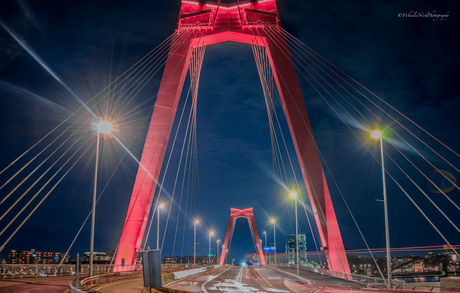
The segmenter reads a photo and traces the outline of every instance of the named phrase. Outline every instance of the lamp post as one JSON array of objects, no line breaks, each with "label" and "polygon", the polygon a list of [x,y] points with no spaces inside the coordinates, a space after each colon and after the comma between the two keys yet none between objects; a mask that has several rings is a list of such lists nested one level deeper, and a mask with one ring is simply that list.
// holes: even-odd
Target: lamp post
[{"label": "lamp post", "polygon": [[299,275],[299,260],[298,241],[298,225],[297,206],[297,196],[296,192],[292,191],[289,196],[294,199],[295,203],[295,208],[296,234],[296,259],[297,275]]},{"label": "lamp post", "polygon": [[96,133],[97,133],[97,137],[95,165],[94,186],[92,204],[91,230],[90,241],[90,269],[89,273],[91,277],[93,274],[94,246],[95,226],[96,197],[97,193],[98,162],[99,158],[99,154],[100,138],[101,134],[106,137],[110,137],[114,128],[113,124],[109,121],[100,119],[101,120],[94,121],[92,126]]},{"label": "lamp post", "polygon": [[216,251],[216,264],[217,264],[219,253],[219,246],[220,240],[219,238],[216,242],[216,248],[217,246]]},{"label": "lamp post", "polygon": [[194,267],[196,264],[196,243],[197,245],[196,240],[196,227],[199,222],[199,220],[195,220],[194,225]]},{"label": "lamp post", "polygon": [[272,218],[271,221],[272,225],[273,223],[274,239],[274,245],[275,249],[274,254],[274,265],[276,268],[276,222],[274,218]]},{"label": "lamp post", "polygon": [[382,176],[383,188],[384,206],[385,226],[386,243],[387,265],[387,272],[388,278],[387,287],[391,289],[391,281],[392,275],[391,266],[390,243],[389,229],[388,216],[387,193],[386,195],[385,171],[384,162],[383,139],[383,133],[379,130],[375,130],[371,133],[371,137],[375,140],[379,140],[380,144],[381,156]]},{"label": "lamp post", "polygon": [[159,204],[158,208],[158,212],[157,227],[157,251],[159,248],[159,238],[160,222],[160,210],[164,208],[166,206],[163,204]]},{"label": "lamp post", "polygon": [[[264,243],[266,247],[267,245],[267,235],[266,231],[263,231],[263,233],[265,237],[265,242]],[[262,252],[263,250],[264,244],[263,246],[262,244]],[[265,252],[264,255],[265,257]]]},{"label": "lamp post", "polygon": [[208,262],[210,261],[211,249],[211,236],[215,235],[214,234],[214,232],[212,231],[210,231],[209,236],[209,249],[208,258]]}]

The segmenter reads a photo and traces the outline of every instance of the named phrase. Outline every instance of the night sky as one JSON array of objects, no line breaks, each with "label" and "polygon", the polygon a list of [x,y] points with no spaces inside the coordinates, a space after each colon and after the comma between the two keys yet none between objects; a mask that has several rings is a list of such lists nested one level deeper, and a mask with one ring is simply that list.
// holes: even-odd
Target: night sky
[{"label": "night sky", "polygon": [[[0,124],[2,128],[0,166],[2,170],[80,107],[79,99],[85,103],[174,32],[181,1],[44,1],[8,0],[0,2]],[[460,67],[458,59],[460,5],[454,1],[305,1],[279,0],[277,4],[284,29],[394,107],[456,152],[460,153],[460,142],[458,138]],[[262,89],[250,45],[223,43],[206,48],[198,95],[197,138],[201,202],[195,194],[184,224],[184,213],[180,213],[177,238],[175,234],[180,193],[176,193],[163,248],[163,256],[178,255],[193,254],[193,217],[200,217],[198,255],[207,254],[208,245],[207,234],[211,228],[223,242],[231,207],[240,208],[253,207],[260,234],[268,232],[269,243],[273,242],[271,216],[278,220],[277,243],[283,243],[287,234],[294,233],[293,204],[286,189],[277,184],[273,192],[272,159],[270,132]],[[91,116],[81,109],[70,121],[83,117],[50,148],[44,148],[66,128],[62,127],[0,175],[0,186],[4,184],[37,154],[44,152],[0,191],[2,199],[47,157],[51,156],[0,208],[1,215],[51,166],[51,170],[42,180],[48,180],[80,145],[82,149],[69,164],[87,150],[80,160],[0,253],[2,259],[12,249],[65,252],[91,209],[96,136],[89,131]],[[385,246],[383,213],[382,190],[380,166],[336,115],[308,84],[302,76],[298,75],[317,144],[336,181],[371,248],[380,248]],[[113,138],[103,142],[98,192],[107,187],[97,207],[95,251],[114,251],[119,239],[138,165]],[[443,240],[391,179],[387,177],[391,241],[392,248],[445,244]],[[139,106],[120,127],[120,138],[136,159],[140,158],[146,132],[144,121],[149,115],[161,76],[161,70],[121,113]],[[460,244],[460,233],[442,216],[391,160],[386,160],[386,168],[401,184],[450,242]],[[428,182],[395,148],[386,143],[385,150],[456,225],[460,225],[459,210],[441,194],[433,191]],[[330,175],[326,174],[346,249],[366,248]],[[432,167],[389,131],[390,140],[425,174],[442,185],[450,199],[460,206],[460,191],[434,172]],[[377,114],[438,168],[459,179],[458,172],[381,112]],[[379,101],[375,101],[454,166],[460,168],[460,158]],[[229,259],[242,257],[254,251],[248,226],[241,219],[236,225]],[[183,138],[181,129],[164,186],[166,194],[172,192]],[[374,125],[356,126],[350,118],[345,120],[376,157],[380,156],[378,144],[369,140],[367,131]],[[71,250],[72,257],[89,249],[90,226],[87,222]],[[49,189],[48,187],[0,237],[1,246]],[[0,223],[2,231],[39,188],[37,184]],[[300,229],[307,234],[307,250],[316,251],[304,211],[299,208]],[[448,14],[445,18],[399,17],[410,12]],[[280,118],[291,156],[296,157],[284,116]],[[154,248],[156,241],[156,218],[146,245]],[[43,67],[6,30],[16,35],[27,48],[42,60]],[[286,187],[295,188],[294,175],[289,171]],[[93,106],[96,115],[104,115],[105,107]],[[295,158],[294,168],[297,178],[301,178],[299,166]],[[162,193],[161,201],[170,207],[170,199]],[[183,99],[189,86],[187,78],[184,86]],[[52,154],[59,143],[64,143],[63,148]],[[167,217],[163,211],[161,234]],[[82,139],[71,148],[71,143],[81,135]],[[52,165],[69,148],[65,158]],[[365,117],[376,120],[361,107]],[[53,185],[67,169],[54,178]],[[283,112],[277,102],[277,114]],[[279,253],[285,249],[278,245]]]}]

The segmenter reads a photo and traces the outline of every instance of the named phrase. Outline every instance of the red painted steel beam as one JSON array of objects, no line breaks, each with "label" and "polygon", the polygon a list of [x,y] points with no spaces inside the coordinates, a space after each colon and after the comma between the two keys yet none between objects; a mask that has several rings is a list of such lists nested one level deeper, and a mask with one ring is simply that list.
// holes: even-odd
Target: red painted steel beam
[{"label": "red painted steel beam", "polygon": [[260,257],[260,261],[261,265],[266,265],[265,259],[264,257],[263,250],[260,244],[260,240],[253,212],[253,208],[241,209],[231,208],[229,219],[225,236],[224,242],[222,248],[222,253],[220,259],[219,264],[223,265],[227,256],[229,251],[228,247],[231,236],[232,238],[234,220],[241,218],[246,218],[248,221],[249,226],[250,224],[254,235],[254,240],[257,245],[257,250]]},{"label": "red painted steel beam", "polygon": [[[296,74],[284,35],[279,32],[274,36],[264,30],[256,20],[268,21],[275,25],[280,25],[276,4],[274,0],[265,0],[261,1],[219,6],[183,0],[176,28],[178,32],[190,30],[190,25],[195,25],[195,29],[200,35],[184,42],[175,53],[172,45],[170,51],[171,58],[167,62],[141,160],[132,195],[115,264],[121,264],[121,259],[125,259],[126,264],[134,264],[144,235],[145,227],[150,210],[159,175],[181,91],[189,63],[192,48],[230,41],[262,46],[266,48],[269,59],[295,148],[323,247],[331,270],[350,272],[340,231],[309,120]],[[233,222],[231,214],[225,239]],[[226,256],[222,252],[221,263]],[[151,174],[146,176],[146,169]],[[224,242],[225,248],[228,243]]]},{"label": "red painted steel beam", "polygon": [[124,264],[129,265],[135,264],[137,260],[137,256],[144,236],[145,228],[152,204],[154,195],[171,131],[176,113],[188,67],[192,51],[190,47],[190,39],[183,40],[183,34],[179,34],[172,42],[163,74],[155,106],[150,123],[136,178],[127,213],[120,242],[115,261],[115,265],[121,265],[124,258]]}]

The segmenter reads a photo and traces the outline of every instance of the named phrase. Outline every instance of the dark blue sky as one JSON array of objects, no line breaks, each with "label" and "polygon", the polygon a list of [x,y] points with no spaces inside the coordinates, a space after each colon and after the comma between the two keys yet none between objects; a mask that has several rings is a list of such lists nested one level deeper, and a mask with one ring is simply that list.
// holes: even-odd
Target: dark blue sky
[{"label": "dark blue sky", "polygon": [[[460,117],[458,44],[459,5],[451,1],[330,1],[277,1],[283,26],[286,30],[410,118],[456,152],[460,151],[460,140],[455,136]],[[286,235],[294,232],[293,207],[285,192],[277,185],[273,199],[272,159],[268,121],[262,90],[250,46],[226,42],[207,48],[200,81],[197,126],[198,155],[201,196],[200,254],[207,253],[207,231],[212,228],[223,241],[230,207],[243,208],[254,207],[259,232],[266,230],[273,237],[269,218],[274,215],[279,221],[277,243],[283,243]],[[109,80],[122,73],[173,33],[180,6],[178,1],[3,1],[0,5],[0,17],[3,24],[14,31],[81,100],[86,102],[109,84]],[[0,33],[0,122],[2,127],[0,169],[4,168],[80,106],[77,99],[27,53],[2,27]],[[319,147],[371,248],[384,247],[383,206],[374,199],[381,199],[380,167],[328,106],[299,74],[306,105]],[[90,210],[93,180],[95,136],[88,133],[83,139],[90,139],[82,148],[88,152],[7,245],[1,255],[12,249],[32,249],[65,252]],[[97,206],[96,250],[114,251],[119,237],[137,168],[133,159],[126,156]],[[393,182],[388,178],[391,238],[392,247],[439,245],[445,243]],[[460,243],[459,233],[431,206],[396,166],[388,161],[387,169],[409,192],[452,243]],[[330,177],[326,173],[346,249],[364,248],[364,244]],[[417,173],[394,148],[387,146],[387,150],[456,224],[460,225],[457,209],[439,194],[430,191],[427,180]],[[129,148],[135,157],[140,158],[146,129],[141,127],[139,135],[125,134],[139,126],[153,104],[152,99],[140,108],[144,111],[131,116],[121,135],[127,144],[131,136],[137,137]],[[101,167],[100,192],[125,152],[112,140],[104,143]],[[238,222],[233,240],[231,257],[240,257],[253,250],[248,226]],[[186,254],[192,254],[193,225],[190,217],[186,221],[185,242],[182,237],[184,219],[182,214],[174,254]],[[459,173],[403,131],[402,137],[413,143],[433,164],[459,178]],[[409,128],[455,166],[459,166],[459,158],[396,115]],[[176,225],[177,206],[173,205],[164,248],[165,255],[171,255]],[[1,185],[45,147],[45,142],[0,176]],[[161,71],[128,107],[134,107],[156,94]],[[89,225],[85,225],[71,252],[72,256],[89,249]],[[164,185],[167,191],[172,192],[179,154],[176,150]],[[434,170],[400,143],[402,152],[428,175]],[[397,17],[412,11],[448,14],[447,19]],[[299,210],[301,231],[306,232],[309,251],[315,249],[304,211]],[[28,187],[22,187],[0,209],[2,214]],[[0,238],[1,245],[24,218],[24,213]],[[3,199],[24,177],[15,179],[0,192]],[[49,147],[40,160],[34,161],[25,171],[31,172],[54,148]],[[459,205],[460,191],[455,189],[446,194]],[[153,228],[147,245],[155,246],[157,229]],[[399,131],[394,122],[380,112],[381,118]],[[352,128],[365,141],[368,135],[362,129]],[[9,215],[0,221],[4,228],[13,216]],[[377,144],[369,143],[371,150],[378,156]],[[56,155],[44,164],[44,169],[56,160]],[[29,181],[35,181],[43,171],[38,171]],[[296,176],[300,178],[299,165],[295,162]],[[288,186],[295,185],[291,171]],[[180,149],[183,138],[179,138],[175,150]],[[285,135],[290,139],[286,125],[282,125]],[[290,155],[296,155],[290,142]],[[362,111],[371,120],[371,114]],[[163,212],[162,223],[167,219]],[[25,211],[31,211],[35,203]]]}]

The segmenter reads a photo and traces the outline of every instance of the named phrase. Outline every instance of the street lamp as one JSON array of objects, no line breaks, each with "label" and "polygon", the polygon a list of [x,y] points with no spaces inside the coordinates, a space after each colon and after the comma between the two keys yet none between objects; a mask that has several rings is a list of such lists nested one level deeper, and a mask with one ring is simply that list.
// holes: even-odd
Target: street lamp
[{"label": "street lamp", "polygon": [[217,249],[216,250],[216,264],[217,264],[219,252],[219,244],[221,240],[219,238],[216,242]]},{"label": "street lamp", "polygon": [[112,132],[114,132],[114,126],[110,119],[100,119],[93,122],[92,125],[93,130],[97,133],[97,137],[95,165],[94,188],[93,192],[92,211],[91,225],[90,246],[90,271],[89,273],[91,277],[93,274],[94,246],[95,226],[96,195],[97,193],[98,162],[99,156],[99,152],[100,140],[101,134],[105,138],[109,138],[112,136]]},{"label": "street lamp", "polygon": [[275,249],[274,254],[274,265],[276,268],[276,222],[274,218],[273,218],[269,221],[273,224],[274,238],[274,245]]},{"label": "street lamp", "polygon": [[380,144],[381,156],[382,176],[383,188],[384,206],[385,226],[386,243],[387,265],[387,270],[388,280],[387,287],[391,289],[391,281],[392,275],[391,266],[390,243],[389,228],[388,217],[388,213],[387,196],[386,192],[385,173],[384,161],[383,140],[383,132],[377,129],[371,132],[371,137],[375,140],[379,140]]},{"label": "street lamp", "polygon": [[[265,243],[264,243],[266,247],[267,245],[267,235],[266,231],[263,231],[263,233],[265,237]],[[262,252],[263,250],[264,244],[263,246],[262,244]],[[265,257],[265,252],[264,255]]]},{"label": "street lamp", "polygon": [[196,227],[198,223],[199,225],[199,220],[195,220],[194,225],[194,267],[196,264],[196,243],[197,245],[196,240]]},{"label": "street lamp", "polygon": [[294,199],[295,203],[295,208],[296,234],[296,261],[297,271],[297,275],[299,275],[299,260],[298,241],[298,225],[297,206],[297,196],[296,192],[292,191],[291,191],[289,195],[290,197]]},{"label": "street lamp", "polygon": [[159,248],[159,238],[160,222],[160,210],[164,208],[166,206],[163,204],[159,204],[158,209],[157,227],[157,251]]},{"label": "street lamp", "polygon": [[215,235],[214,234],[214,232],[212,231],[210,231],[209,236],[209,250],[208,257],[208,261],[209,263],[211,252],[211,236]]}]

